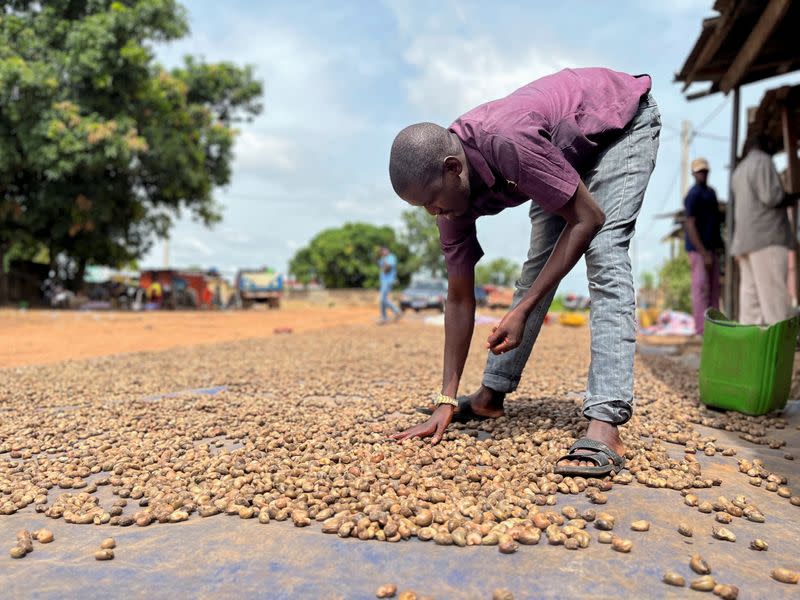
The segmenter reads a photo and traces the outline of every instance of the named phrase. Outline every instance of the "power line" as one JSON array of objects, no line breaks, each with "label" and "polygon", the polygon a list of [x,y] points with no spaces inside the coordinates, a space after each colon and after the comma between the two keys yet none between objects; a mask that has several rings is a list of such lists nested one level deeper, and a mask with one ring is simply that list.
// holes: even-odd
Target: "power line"
[{"label": "power line", "polygon": [[693,136],[698,137],[710,139],[716,141],[725,142],[729,142],[730,138],[726,136],[719,135],[701,132],[694,132]]},{"label": "power line", "polygon": [[[702,129],[712,121],[719,114],[726,104],[726,99],[722,99],[724,100],[708,114],[697,127],[690,127],[689,136],[690,143],[695,136],[704,137],[721,141],[727,141],[730,139],[725,137],[703,132]],[[682,135],[682,130],[669,124],[662,124],[662,128],[676,134],[660,140],[663,142],[672,140]]]},{"label": "power line", "polygon": [[722,101],[695,129],[695,135],[700,131],[714,119],[721,111],[725,106],[727,102],[727,98],[723,97]]}]

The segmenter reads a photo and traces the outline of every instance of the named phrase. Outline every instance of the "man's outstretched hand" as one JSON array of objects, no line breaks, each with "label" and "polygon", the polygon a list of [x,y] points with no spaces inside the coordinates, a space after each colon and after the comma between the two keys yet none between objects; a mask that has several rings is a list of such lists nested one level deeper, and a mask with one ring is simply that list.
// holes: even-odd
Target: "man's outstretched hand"
[{"label": "man's outstretched hand", "polygon": [[487,340],[487,348],[496,355],[504,353],[517,347],[521,343],[527,318],[517,309],[513,309],[505,315],[501,321],[492,331]]},{"label": "man's outstretched hand", "polygon": [[451,422],[455,407],[445,404],[438,406],[428,420],[404,431],[389,436],[399,442],[417,437],[424,438],[432,436],[431,444],[439,444],[447,427]]}]

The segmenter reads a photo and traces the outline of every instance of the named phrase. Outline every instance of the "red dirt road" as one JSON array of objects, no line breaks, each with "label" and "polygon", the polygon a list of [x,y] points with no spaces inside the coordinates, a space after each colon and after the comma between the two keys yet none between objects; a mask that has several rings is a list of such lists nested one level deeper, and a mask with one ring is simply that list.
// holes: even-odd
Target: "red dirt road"
[{"label": "red dirt road", "polygon": [[341,325],[373,322],[378,316],[377,307],[326,307],[289,305],[278,310],[162,312],[122,312],[38,311],[0,310],[0,368],[37,364],[131,352],[167,350],[171,348],[271,336],[276,328],[290,328],[295,332],[323,329]]}]

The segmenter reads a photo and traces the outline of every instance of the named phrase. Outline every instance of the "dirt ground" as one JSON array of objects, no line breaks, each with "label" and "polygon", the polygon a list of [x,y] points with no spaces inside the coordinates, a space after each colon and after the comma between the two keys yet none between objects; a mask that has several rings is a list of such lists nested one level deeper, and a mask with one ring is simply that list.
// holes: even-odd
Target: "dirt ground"
[{"label": "dirt ground", "polygon": [[0,310],[0,368],[82,359],[113,354],[147,351],[158,351],[204,344],[273,336],[276,328],[290,328],[296,333],[338,326],[373,322],[377,316],[377,307],[323,307],[294,304],[275,310],[222,311],[96,312],[41,310],[24,311],[11,309]]},{"label": "dirt ground", "polygon": [[[100,312],[0,309],[0,368],[42,364],[134,352],[157,351],[215,343],[269,337],[276,334],[275,329],[289,328],[295,333],[325,329],[338,326],[373,323],[377,317],[377,308],[369,306],[321,306],[295,302],[278,310],[220,311]],[[644,346],[673,346],[674,353],[699,352],[700,344],[687,338],[650,336],[639,340]],[[405,321],[418,321],[434,312],[404,315]],[[505,311],[483,309],[482,313],[501,318]]]}]

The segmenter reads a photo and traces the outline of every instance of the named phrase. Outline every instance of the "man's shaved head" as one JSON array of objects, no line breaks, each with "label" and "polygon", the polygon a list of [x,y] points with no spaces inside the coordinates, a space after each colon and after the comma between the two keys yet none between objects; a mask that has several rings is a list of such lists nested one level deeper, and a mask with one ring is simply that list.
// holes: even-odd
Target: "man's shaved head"
[{"label": "man's shaved head", "polygon": [[447,157],[460,154],[462,150],[455,137],[450,131],[434,123],[424,122],[409,126],[400,131],[392,144],[389,169],[391,182],[396,193],[404,198],[413,187],[427,185],[443,174],[444,162]]}]

